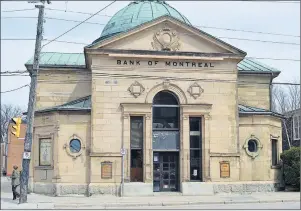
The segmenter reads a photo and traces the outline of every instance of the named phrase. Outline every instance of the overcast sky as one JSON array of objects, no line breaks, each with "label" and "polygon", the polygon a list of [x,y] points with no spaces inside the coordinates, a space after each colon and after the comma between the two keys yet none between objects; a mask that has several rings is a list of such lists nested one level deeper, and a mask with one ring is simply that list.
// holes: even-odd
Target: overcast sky
[{"label": "overcast sky", "polygon": [[[278,36],[263,34],[248,33],[228,30],[223,30],[207,28],[201,28],[202,30],[215,36],[221,37],[238,38],[260,40],[267,40],[277,42],[300,43],[300,3],[258,2],[225,2],[215,1],[211,2],[201,1],[166,1],[172,6],[188,18],[193,25],[234,29],[292,35],[298,36],[297,37],[287,36]],[[26,1],[22,2],[1,1],[1,38],[35,38],[38,10],[34,10],[14,12],[4,12],[11,10],[34,8],[34,4],[30,4]],[[250,57],[271,58],[279,58],[300,59],[300,45],[292,45],[261,42],[255,42],[238,40],[223,38],[223,40],[245,51]],[[118,1],[107,9],[90,19],[89,22],[96,22],[100,24],[83,24],[59,39],[59,40],[83,43],[90,43],[99,37],[105,25],[109,20],[111,16],[124,7],[129,4],[129,1]],[[33,55],[34,51],[35,41],[11,41],[1,40],[1,71],[7,71],[26,70],[24,65]],[[52,1],[52,4],[45,7],[66,10],[67,12],[60,12],[46,9],[45,17],[76,20],[81,21],[89,17],[89,15],[68,12],[69,11],[77,11],[81,12],[94,13],[111,2],[105,1]],[[300,82],[300,61],[290,61],[267,60],[258,60],[282,71],[281,75],[274,81],[283,82]],[[51,39],[63,33],[78,23],[47,19],[46,18],[44,34],[44,39]],[[19,105],[25,110],[27,106],[29,92],[29,88],[26,87],[17,91],[8,93],[1,93],[1,103],[10,103]],[[48,52],[83,52],[84,45],[53,42],[44,48],[43,51]],[[30,77],[3,76],[1,79],[1,92],[13,89],[29,83]],[[6,17],[35,17],[33,18],[4,18]]]}]

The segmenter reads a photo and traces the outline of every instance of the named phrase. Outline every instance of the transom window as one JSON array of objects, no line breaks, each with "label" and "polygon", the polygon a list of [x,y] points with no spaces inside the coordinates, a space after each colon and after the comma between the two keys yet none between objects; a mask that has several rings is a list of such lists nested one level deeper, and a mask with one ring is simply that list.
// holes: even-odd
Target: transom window
[{"label": "transom window", "polygon": [[154,97],[153,104],[154,109],[153,110],[153,130],[178,130],[179,128],[179,106],[177,98],[171,93],[166,91],[161,91]]},{"label": "transom window", "polygon": [[294,116],[293,117],[293,136],[295,140],[301,139],[300,138],[300,116],[296,116],[298,115]]}]

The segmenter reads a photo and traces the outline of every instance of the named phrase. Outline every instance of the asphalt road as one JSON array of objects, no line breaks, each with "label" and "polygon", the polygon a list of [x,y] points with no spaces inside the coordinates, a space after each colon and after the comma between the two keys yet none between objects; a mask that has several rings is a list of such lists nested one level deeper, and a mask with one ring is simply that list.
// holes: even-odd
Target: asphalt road
[{"label": "asphalt road", "polygon": [[[287,210],[289,209],[300,210],[300,202],[281,202],[277,203],[254,203],[234,204],[211,204],[191,205],[171,206],[156,206],[136,207],[127,207],[122,209],[125,210],[137,210],[154,209],[158,210],[171,209],[173,210],[178,209],[183,210],[204,209],[208,210],[209,209],[243,209],[241,210],[250,209],[260,209],[258,210],[267,209],[273,209]],[[121,209],[120,207],[118,208],[110,207],[112,208],[105,208],[108,209]]]}]

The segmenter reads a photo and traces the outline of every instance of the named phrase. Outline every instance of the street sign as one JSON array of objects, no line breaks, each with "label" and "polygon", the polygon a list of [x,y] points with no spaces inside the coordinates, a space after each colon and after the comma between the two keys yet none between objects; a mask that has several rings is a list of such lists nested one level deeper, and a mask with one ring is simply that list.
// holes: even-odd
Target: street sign
[{"label": "street sign", "polygon": [[126,150],[122,148],[120,151],[121,155],[125,155],[126,154]]},{"label": "street sign", "polygon": [[23,155],[23,159],[30,159],[30,157],[31,153],[29,152],[24,152]]}]

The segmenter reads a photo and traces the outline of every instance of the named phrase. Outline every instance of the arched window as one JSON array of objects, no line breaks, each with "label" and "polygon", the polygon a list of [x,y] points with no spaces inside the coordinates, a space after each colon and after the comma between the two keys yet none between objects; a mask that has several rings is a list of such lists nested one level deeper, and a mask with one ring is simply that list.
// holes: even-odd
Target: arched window
[{"label": "arched window", "polygon": [[167,91],[162,91],[158,93],[154,96],[153,103],[153,130],[178,130],[179,128],[179,107],[178,100],[175,95]]},{"label": "arched window", "polygon": [[172,93],[167,91],[162,91],[158,93],[157,93],[154,98],[153,101],[153,105],[177,105],[179,104],[178,101],[177,97]]}]

